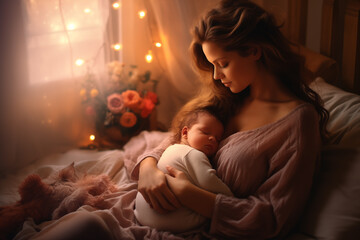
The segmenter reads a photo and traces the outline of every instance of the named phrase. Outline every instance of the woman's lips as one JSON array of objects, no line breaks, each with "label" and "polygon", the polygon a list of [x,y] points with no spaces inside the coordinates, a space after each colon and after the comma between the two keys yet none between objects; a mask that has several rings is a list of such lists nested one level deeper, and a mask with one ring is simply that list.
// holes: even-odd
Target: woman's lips
[{"label": "woman's lips", "polygon": [[231,83],[232,82],[222,82],[224,86],[229,87],[230,87]]}]

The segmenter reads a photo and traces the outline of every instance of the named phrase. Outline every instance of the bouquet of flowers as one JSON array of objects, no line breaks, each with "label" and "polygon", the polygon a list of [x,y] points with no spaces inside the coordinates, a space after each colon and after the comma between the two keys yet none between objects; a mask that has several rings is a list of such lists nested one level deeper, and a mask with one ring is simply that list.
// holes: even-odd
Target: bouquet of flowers
[{"label": "bouquet of flowers", "polygon": [[86,114],[95,116],[97,132],[103,137],[111,130],[111,136],[118,135],[111,140],[124,143],[132,136],[147,128],[149,124],[149,118],[159,101],[156,92],[157,81],[152,79],[150,70],[140,74],[136,65],[127,65],[117,61],[113,61],[108,64],[108,76],[100,83],[95,81],[94,75],[88,74],[83,84],[80,93],[83,103],[86,107]]}]

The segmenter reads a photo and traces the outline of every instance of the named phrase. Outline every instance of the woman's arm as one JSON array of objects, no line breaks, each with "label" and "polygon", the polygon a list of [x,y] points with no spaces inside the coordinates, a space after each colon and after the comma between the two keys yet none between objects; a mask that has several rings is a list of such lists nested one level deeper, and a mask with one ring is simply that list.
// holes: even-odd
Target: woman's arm
[{"label": "woman's arm", "polygon": [[216,194],[209,192],[198,187],[193,184],[189,181],[184,173],[172,167],[168,166],[167,169],[170,174],[166,174],[166,178],[171,190],[176,196],[181,203],[181,204],[190,209],[208,218],[211,218],[215,204]]},{"label": "woman's arm", "polygon": [[173,193],[172,193],[167,184],[165,175],[162,171],[157,168],[157,160],[152,157],[147,157],[140,163],[139,172],[138,190],[144,197],[144,198],[150,205],[155,210],[161,213],[165,213],[176,209],[180,207],[180,203],[179,202]]},{"label": "woman's arm", "polygon": [[[282,125],[283,129],[280,133],[268,137],[264,143],[271,142],[272,153],[269,158],[266,179],[247,195],[228,196],[221,194],[217,195],[202,191],[187,181],[185,174],[170,168],[168,170],[170,175],[166,175],[170,187],[181,203],[187,207],[203,215],[211,218],[210,234],[221,238],[268,239],[287,234],[299,218],[304,208],[312,183],[320,148],[320,136],[317,124],[318,119],[315,112],[301,113],[308,110],[303,108],[300,114],[294,115],[295,126],[292,122]],[[236,188],[240,184],[248,184],[244,178],[244,182],[237,182]],[[238,172],[235,168],[232,176],[237,177]],[[296,133],[290,135],[291,130]]]}]

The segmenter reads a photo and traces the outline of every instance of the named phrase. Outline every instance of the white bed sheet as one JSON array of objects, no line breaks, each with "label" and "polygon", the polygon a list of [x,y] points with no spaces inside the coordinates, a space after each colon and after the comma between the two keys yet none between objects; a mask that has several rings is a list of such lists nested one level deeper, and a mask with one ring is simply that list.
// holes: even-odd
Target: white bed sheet
[{"label": "white bed sheet", "polygon": [[38,174],[41,178],[45,179],[55,172],[74,162],[76,170],[82,173],[95,174],[105,173],[109,175],[112,180],[116,183],[118,180],[116,177],[116,173],[124,166],[123,158],[124,152],[120,150],[110,150],[106,151],[86,150],[74,149],[64,153],[51,155],[39,160],[24,168],[19,170],[14,173],[3,176],[0,180],[0,205],[7,205],[16,202],[20,197],[17,191],[19,185],[28,175],[33,173]]},{"label": "white bed sheet", "polygon": [[45,179],[55,172],[56,172],[74,162],[76,170],[82,173],[93,174],[107,174],[115,184],[120,184],[123,176],[119,176],[119,172],[124,165],[124,160],[126,157],[128,170],[130,171],[138,156],[146,150],[154,147],[168,135],[168,133],[153,131],[152,132],[144,131],[132,139],[120,150],[109,150],[103,151],[93,150],[73,149],[64,153],[54,154],[38,160],[27,166],[13,173],[4,175],[0,177],[0,206],[6,205],[16,202],[20,197],[17,190],[19,185],[28,175],[33,173],[38,174],[41,178]]},{"label": "white bed sheet", "polygon": [[[77,211],[91,211],[103,220],[109,228],[115,239],[134,239],[140,233],[147,235],[153,235],[162,238],[180,239],[168,232],[158,232],[154,229],[146,228],[146,232],[143,226],[137,225],[133,213],[134,201],[137,191],[137,182],[130,179],[129,174],[135,165],[138,156],[147,151],[157,146],[169,133],[165,132],[151,131],[153,132],[144,131],[137,136],[133,138],[120,150],[109,150],[105,151],[73,149],[65,153],[52,155],[39,160],[15,173],[2,176],[0,180],[0,205],[2,206],[14,203],[20,199],[20,197],[17,191],[19,184],[30,174],[35,173],[39,175],[44,179],[64,168],[73,162],[75,163],[75,168],[79,173],[96,174],[107,174],[110,178],[118,187],[118,191],[107,195],[105,199],[113,207],[103,210],[97,210],[89,206],[83,206]],[[66,221],[76,213],[71,213],[58,220],[48,221],[37,225],[30,218],[25,222],[23,228],[14,239],[29,239],[41,229],[44,232],[59,221]]]}]

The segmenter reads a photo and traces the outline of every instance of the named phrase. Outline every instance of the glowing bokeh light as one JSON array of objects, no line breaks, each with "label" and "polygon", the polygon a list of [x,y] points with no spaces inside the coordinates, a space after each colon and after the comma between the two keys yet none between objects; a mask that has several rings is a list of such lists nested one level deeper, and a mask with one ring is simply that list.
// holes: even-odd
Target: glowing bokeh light
[{"label": "glowing bokeh light", "polygon": [[140,19],[142,19],[146,16],[146,12],[142,10],[143,11],[139,11],[138,14]]},{"label": "glowing bokeh light", "polygon": [[77,66],[82,66],[83,65],[85,61],[82,59],[80,58],[76,60],[75,63]]}]

